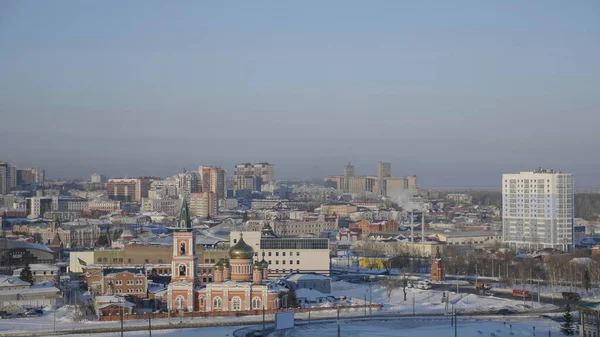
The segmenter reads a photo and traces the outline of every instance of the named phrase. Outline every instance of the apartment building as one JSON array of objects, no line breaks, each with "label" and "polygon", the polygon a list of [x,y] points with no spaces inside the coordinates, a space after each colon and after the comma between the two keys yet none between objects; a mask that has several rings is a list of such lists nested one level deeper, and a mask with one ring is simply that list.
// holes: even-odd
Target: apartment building
[{"label": "apartment building", "polygon": [[329,222],[323,221],[297,221],[285,220],[283,221],[276,221],[272,222],[273,231],[279,235],[283,237],[304,236],[318,236],[324,231],[337,229],[337,222],[333,221]]},{"label": "apartment building", "polygon": [[141,212],[163,212],[170,216],[177,216],[181,207],[181,203],[182,199],[176,199],[172,198],[164,199],[160,199],[142,198],[141,207]]},{"label": "apartment building", "polygon": [[201,183],[201,192],[211,192],[215,194],[218,200],[225,198],[226,194],[225,177],[225,172],[223,168],[215,167],[199,166],[199,172]]},{"label": "apartment building", "polygon": [[86,210],[92,211],[109,212],[107,213],[119,211],[121,208],[121,201],[115,200],[109,200],[95,199],[97,200],[92,200],[88,202],[88,209]]},{"label": "apartment building", "polygon": [[140,202],[142,198],[148,197],[148,192],[150,188],[153,178],[147,177],[140,177],[142,178],[128,179],[109,179],[107,183],[106,190],[107,194],[110,199],[124,201],[135,201]]},{"label": "apartment building", "polygon": [[522,172],[515,174],[504,174],[502,178],[503,218],[503,242],[516,249],[530,251],[543,248],[553,248],[568,251],[573,245],[574,204],[574,181],[573,174],[539,168],[534,171]]},{"label": "apartment building", "polygon": [[267,163],[258,163],[254,164],[250,163],[245,163],[241,164],[236,164],[234,172],[234,190],[246,190],[257,191],[261,189],[263,183],[270,183],[274,182],[274,165]]},{"label": "apartment building", "polygon": [[196,217],[205,218],[209,218],[214,217],[218,215],[218,210],[216,194],[212,192],[204,192],[200,193],[193,193],[188,195],[189,203],[189,210],[191,215]]},{"label": "apartment building", "polygon": [[33,218],[40,217],[44,214],[53,210],[53,197],[31,197],[26,199],[26,211],[28,216]]},{"label": "apartment building", "polygon": [[27,184],[40,183],[44,182],[45,178],[45,170],[37,168],[28,168],[24,169],[16,169],[16,184],[18,185]]},{"label": "apartment building", "polygon": [[[326,275],[330,275],[329,244],[329,240],[325,238],[299,238],[263,237],[261,232],[242,232],[244,241],[254,249],[254,260],[259,261],[263,258],[269,263],[268,273],[269,277],[281,277],[295,272],[302,273],[316,273]],[[237,241],[240,236],[240,232],[230,232],[230,245],[233,246]]]},{"label": "apartment building", "polygon": [[6,162],[0,161],[0,195],[9,194],[10,190],[16,186],[16,168],[8,163]]}]

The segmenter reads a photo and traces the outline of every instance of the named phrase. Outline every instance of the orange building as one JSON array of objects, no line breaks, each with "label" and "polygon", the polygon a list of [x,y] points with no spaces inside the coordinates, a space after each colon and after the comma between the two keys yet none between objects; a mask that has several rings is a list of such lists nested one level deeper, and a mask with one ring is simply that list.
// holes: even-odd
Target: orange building
[{"label": "orange building", "polygon": [[390,220],[381,221],[377,222],[370,222],[366,219],[364,219],[359,222],[350,224],[349,227],[350,230],[360,230],[362,233],[362,235],[370,233],[381,232],[399,232],[399,225],[396,221]]},{"label": "orange building", "polygon": [[114,270],[109,268],[107,268],[102,271],[103,275],[101,284],[102,286],[101,290],[102,294],[111,295],[125,295],[125,294],[141,298],[145,298],[147,294],[147,278],[143,268],[135,268]]}]

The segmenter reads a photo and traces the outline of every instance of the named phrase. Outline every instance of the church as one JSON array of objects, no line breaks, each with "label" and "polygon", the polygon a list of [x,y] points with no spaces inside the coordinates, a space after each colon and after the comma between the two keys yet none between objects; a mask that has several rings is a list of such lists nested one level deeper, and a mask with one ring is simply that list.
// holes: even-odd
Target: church
[{"label": "church", "polygon": [[192,229],[187,201],[184,197],[176,230],[173,235],[173,253],[171,282],[168,286],[166,294],[167,298],[167,306],[169,311],[200,311],[204,312],[227,311],[267,310],[285,307],[287,298],[285,290],[269,282],[267,278],[268,262],[254,260],[254,251],[252,247],[245,243],[241,234],[237,243],[228,250],[229,259],[220,260],[214,267],[213,283],[201,284],[198,277],[196,247],[195,236]]}]

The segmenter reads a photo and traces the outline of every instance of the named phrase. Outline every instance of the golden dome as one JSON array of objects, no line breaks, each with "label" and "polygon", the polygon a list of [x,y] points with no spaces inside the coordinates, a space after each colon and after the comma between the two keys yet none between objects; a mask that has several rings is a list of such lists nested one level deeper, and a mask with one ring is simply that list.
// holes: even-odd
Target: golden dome
[{"label": "golden dome", "polygon": [[229,249],[229,253],[230,259],[252,259],[254,255],[254,251],[252,247],[244,242],[241,232],[240,234],[240,238],[238,242],[233,246]]}]

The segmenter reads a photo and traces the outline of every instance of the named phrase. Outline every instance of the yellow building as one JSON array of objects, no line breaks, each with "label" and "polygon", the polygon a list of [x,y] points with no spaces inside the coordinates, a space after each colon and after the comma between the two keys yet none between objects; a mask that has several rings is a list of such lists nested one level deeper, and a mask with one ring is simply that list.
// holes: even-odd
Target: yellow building
[{"label": "yellow building", "polygon": [[350,214],[358,211],[358,207],[356,205],[344,203],[329,203],[321,205],[321,214],[327,215],[331,215],[335,214],[341,217],[346,217]]}]

